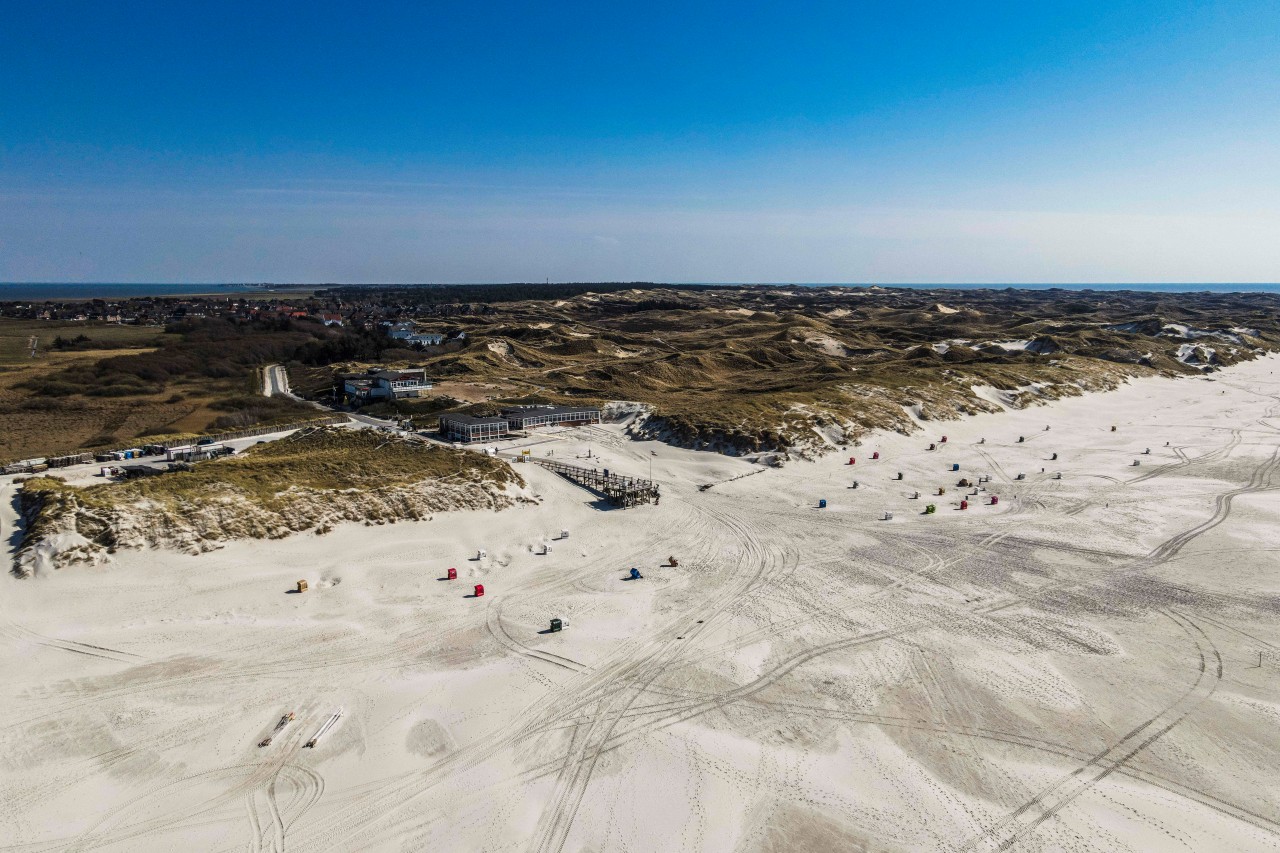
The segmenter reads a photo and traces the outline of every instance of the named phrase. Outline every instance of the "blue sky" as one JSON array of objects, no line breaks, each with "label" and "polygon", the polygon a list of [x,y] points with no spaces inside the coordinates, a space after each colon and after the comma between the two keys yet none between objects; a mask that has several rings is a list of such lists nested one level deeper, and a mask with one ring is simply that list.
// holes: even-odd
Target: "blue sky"
[{"label": "blue sky", "polygon": [[0,31],[0,281],[454,281],[579,280],[937,282],[1280,281],[1280,3],[1268,2],[649,4],[9,3]]}]

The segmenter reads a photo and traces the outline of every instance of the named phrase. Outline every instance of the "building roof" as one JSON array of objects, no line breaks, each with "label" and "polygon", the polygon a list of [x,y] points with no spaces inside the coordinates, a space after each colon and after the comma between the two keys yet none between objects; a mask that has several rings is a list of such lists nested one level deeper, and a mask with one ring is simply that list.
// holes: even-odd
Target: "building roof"
[{"label": "building roof", "polygon": [[531,417],[589,412],[600,413],[598,407],[586,405],[580,406],[558,406],[546,405],[544,406],[523,406],[504,409],[502,413],[504,417],[512,418]]},{"label": "building roof", "polygon": [[389,380],[420,379],[425,379],[425,369],[417,369],[393,370],[385,370],[379,371],[372,375],[378,378]]},{"label": "building roof", "polygon": [[442,421],[449,421],[465,425],[499,424],[506,425],[506,418],[502,417],[477,417],[461,413],[444,413],[439,416]]}]

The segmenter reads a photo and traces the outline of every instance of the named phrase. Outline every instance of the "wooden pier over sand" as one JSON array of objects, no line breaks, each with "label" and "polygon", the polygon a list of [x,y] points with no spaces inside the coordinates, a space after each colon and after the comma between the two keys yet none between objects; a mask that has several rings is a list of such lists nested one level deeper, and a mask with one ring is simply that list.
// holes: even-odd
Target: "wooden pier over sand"
[{"label": "wooden pier over sand", "polygon": [[596,468],[587,468],[545,459],[534,459],[536,463],[566,478],[579,485],[602,494],[612,503],[623,508],[643,503],[657,503],[659,496],[659,486],[654,482],[649,480],[624,476]]}]

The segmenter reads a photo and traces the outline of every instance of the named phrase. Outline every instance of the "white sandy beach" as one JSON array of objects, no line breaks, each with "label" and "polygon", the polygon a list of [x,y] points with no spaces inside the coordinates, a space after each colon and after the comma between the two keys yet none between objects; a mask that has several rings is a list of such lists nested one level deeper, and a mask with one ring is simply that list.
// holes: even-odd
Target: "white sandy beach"
[{"label": "white sandy beach", "polygon": [[[449,513],[431,520],[235,544],[207,555],[122,551],[107,565],[0,579],[4,685],[0,706],[0,850],[13,851],[719,851],[898,850],[1242,851],[1280,848],[1280,376],[1274,356],[1201,378],[1139,380],[1115,392],[864,439],[862,446],[779,469],[627,438],[614,425],[541,435],[532,452],[570,458],[591,449],[603,466],[661,482],[661,505],[605,510],[584,490],[530,463],[518,467],[542,503],[495,513]],[[1,480],[0,515],[7,550],[16,546],[11,477]],[[964,512],[957,478],[993,478]],[[310,750],[303,745],[338,706],[344,715]],[[287,711],[297,716],[266,748],[257,746]],[[553,616],[570,621],[563,633],[543,633]]]}]

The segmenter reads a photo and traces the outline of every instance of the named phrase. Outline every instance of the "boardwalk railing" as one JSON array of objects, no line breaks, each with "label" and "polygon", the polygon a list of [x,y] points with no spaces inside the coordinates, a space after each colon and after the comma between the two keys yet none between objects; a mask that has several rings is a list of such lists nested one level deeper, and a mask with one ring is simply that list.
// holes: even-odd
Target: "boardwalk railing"
[{"label": "boardwalk railing", "polygon": [[608,500],[616,505],[625,507],[643,503],[657,502],[659,498],[659,487],[655,482],[640,478],[628,477],[596,468],[587,468],[545,459],[538,459],[533,461],[579,485],[604,495]]}]

